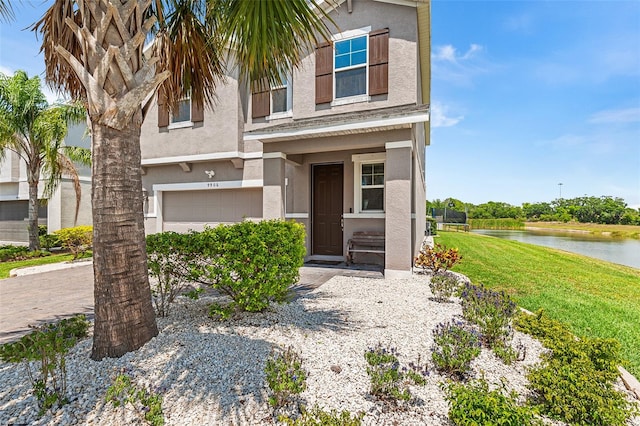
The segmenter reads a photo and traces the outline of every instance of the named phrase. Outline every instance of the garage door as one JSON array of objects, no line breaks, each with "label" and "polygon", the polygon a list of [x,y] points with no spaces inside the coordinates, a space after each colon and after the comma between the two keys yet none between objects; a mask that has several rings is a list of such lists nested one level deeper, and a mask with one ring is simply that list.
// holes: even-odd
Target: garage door
[{"label": "garage door", "polygon": [[214,226],[220,223],[233,223],[241,221],[245,218],[262,218],[262,188],[250,189],[208,190],[199,191],[163,192],[163,230],[168,231],[186,232],[190,229],[199,230],[206,224]]}]

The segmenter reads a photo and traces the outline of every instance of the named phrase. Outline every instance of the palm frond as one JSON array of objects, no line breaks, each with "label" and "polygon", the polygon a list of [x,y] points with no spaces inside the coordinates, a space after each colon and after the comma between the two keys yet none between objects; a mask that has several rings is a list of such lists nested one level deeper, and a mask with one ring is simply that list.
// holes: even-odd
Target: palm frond
[{"label": "palm frond", "polygon": [[213,16],[218,20],[218,29],[224,36],[224,42],[229,46],[242,75],[252,81],[264,79],[271,84],[279,83],[282,76],[291,72],[292,68],[298,66],[304,54],[313,49],[320,39],[328,39],[331,34],[324,20],[335,25],[327,13],[312,1],[304,0],[218,0],[215,4]]},{"label": "palm frond", "polygon": [[12,20],[16,17],[15,16],[12,6],[9,0],[0,0],[0,21],[4,21],[7,22]]},{"label": "palm frond", "polygon": [[222,55],[222,42],[207,18],[208,11],[205,2],[198,0],[171,0],[165,8],[169,12],[160,31],[156,34],[155,49],[154,53],[161,59],[157,65],[157,70],[169,70],[171,75],[159,88],[160,94],[166,99],[170,109],[176,108],[180,100],[189,95],[193,102],[200,105],[213,105],[216,85],[224,75],[224,59]]},{"label": "palm frond", "polygon": [[86,99],[85,89],[70,65],[56,52],[56,46],[61,46],[77,58],[82,58],[82,46],[71,28],[66,24],[65,20],[70,19],[78,24],[81,22],[82,18],[79,11],[75,6],[76,0],[56,0],[41,19],[31,26],[32,30],[41,34],[43,40],[40,51],[44,53],[46,68],[46,81],[54,90],[66,90],[70,95],[72,99]]}]

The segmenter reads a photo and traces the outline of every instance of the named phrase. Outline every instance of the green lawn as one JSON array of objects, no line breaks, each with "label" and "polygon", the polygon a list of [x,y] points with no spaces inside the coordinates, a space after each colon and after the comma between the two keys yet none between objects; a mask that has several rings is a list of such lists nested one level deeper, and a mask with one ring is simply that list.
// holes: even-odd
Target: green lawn
[{"label": "green lawn", "polygon": [[9,273],[11,269],[22,267],[34,266],[68,261],[74,257],[70,254],[60,254],[43,257],[30,259],[26,260],[10,262],[4,262],[0,263],[0,279],[9,278]]},{"label": "green lawn", "polygon": [[531,311],[543,308],[550,316],[567,324],[576,335],[616,338],[622,343],[624,357],[630,361],[629,369],[636,377],[640,377],[640,270],[549,248],[474,234],[457,232],[440,232],[435,242],[451,247],[458,247],[463,259],[453,270],[465,274],[475,283],[482,283],[492,288],[505,290],[512,295],[519,305]]}]

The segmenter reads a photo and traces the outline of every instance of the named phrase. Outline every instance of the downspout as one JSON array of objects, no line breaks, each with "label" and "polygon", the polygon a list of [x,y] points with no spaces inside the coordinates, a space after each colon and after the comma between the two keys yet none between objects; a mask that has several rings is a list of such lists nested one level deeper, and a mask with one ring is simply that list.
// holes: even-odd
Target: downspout
[{"label": "downspout", "polygon": [[348,13],[352,13],[353,9],[352,4],[352,0],[347,0],[347,7]]}]

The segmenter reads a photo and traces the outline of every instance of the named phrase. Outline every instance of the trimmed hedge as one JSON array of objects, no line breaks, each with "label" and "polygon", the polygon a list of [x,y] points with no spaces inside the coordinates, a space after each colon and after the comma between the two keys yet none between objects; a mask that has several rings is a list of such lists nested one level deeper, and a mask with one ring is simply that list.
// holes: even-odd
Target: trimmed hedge
[{"label": "trimmed hedge", "polygon": [[195,282],[211,286],[232,299],[231,308],[244,311],[256,312],[264,310],[272,301],[282,302],[287,299],[290,286],[296,283],[299,277],[299,269],[303,263],[305,252],[305,231],[301,224],[276,220],[256,222],[247,221],[230,225],[222,225],[199,232],[193,231],[187,234],[166,233],[147,236],[147,249],[150,256],[150,263],[154,268],[152,275],[170,277],[175,281]]}]

